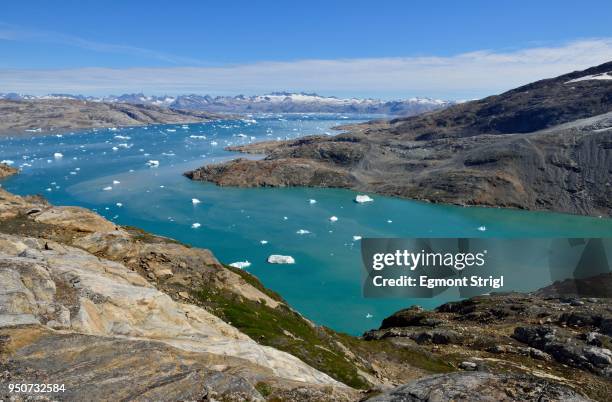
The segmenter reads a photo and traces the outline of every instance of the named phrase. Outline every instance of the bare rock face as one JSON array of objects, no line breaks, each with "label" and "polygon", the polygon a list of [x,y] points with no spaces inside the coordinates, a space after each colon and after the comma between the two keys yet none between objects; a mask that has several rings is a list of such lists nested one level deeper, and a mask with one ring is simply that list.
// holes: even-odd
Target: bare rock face
[{"label": "bare rock face", "polygon": [[519,376],[474,372],[466,372],[440,375],[427,377],[405,385],[400,386],[384,394],[368,399],[368,401],[374,402],[465,401],[492,402],[503,401],[549,401],[582,402],[590,400],[570,388],[541,379],[525,376]]},{"label": "bare rock face", "polygon": [[40,324],[89,335],[138,339],[160,342],[186,351],[231,356],[248,361],[267,369],[276,376],[290,380],[319,384],[336,384],[330,377],[311,368],[292,356],[268,347],[261,346],[215,316],[196,306],[178,303],[165,294],[156,289],[138,274],[115,262],[100,259],[82,250],[51,242],[4,235],[0,235],[0,292],[3,310],[0,314],[0,327],[22,324]]}]

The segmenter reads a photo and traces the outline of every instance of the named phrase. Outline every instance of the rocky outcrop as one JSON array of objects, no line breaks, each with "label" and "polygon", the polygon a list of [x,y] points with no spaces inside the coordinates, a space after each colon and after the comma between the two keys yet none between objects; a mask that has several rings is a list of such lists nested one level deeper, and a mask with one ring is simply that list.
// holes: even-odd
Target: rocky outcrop
[{"label": "rocky outcrop", "polygon": [[18,169],[12,167],[4,163],[0,163],[0,179],[16,174],[18,171]]},{"label": "rocky outcrop", "polygon": [[118,227],[87,209],[55,207],[38,198],[22,198],[0,190],[0,266],[0,398],[7,399],[7,384],[16,382],[65,383],[68,390],[62,399],[85,400],[94,391],[108,400],[170,400],[189,399],[262,400],[271,395],[278,397],[295,392],[301,393],[304,401],[315,400],[319,394],[329,395],[332,400],[355,400],[354,391],[290,354],[261,344],[195,302],[198,288],[222,289],[240,299],[272,309],[288,309],[282,301],[220,264],[208,250],[195,249],[130,228]]},{"label": "rocky outcrop", "polygon": [[527,376],[499,375],[488,373],[455,373],[428,377],[396,388],[381,395],[368,399],[372,402],[415,402],[438,401],[471,401],[486,402],[509,401],[543,401],[585,402],[590,400],[572,389],[546,380]]},{"label": "rocky outcrop", "polygon": [[[453,361],[460,370],[491,373],[477,378],[481,381],[493,381],[492,389],[502,386],[499,396],[508,390],[504,386],[515,380],[529,388],[535,386],[533,380],[543,385],[551,381],[584,392],[592,399],[609,400],[612,374],[612,339],[609,324],[612,320],[612,295],[605,298],[590,297],[542,296],[558,290],[558,286],[554,285],[531,294],[507,293],[476,297],[462,301],[444,304],[432,312],[416,306],[399,311],[382,321],[381,328],[364,333],[364,339],[370,341],[390,340],[398,345],[414,345]],[[472,401],[478,390],[456,389],[451,375],[443,382],[439,380],[439,392],[453,399],[447,392],[464,392]],[[380,399],[385,400],[420,400],[406,397],[413,390],[422,397],[437,395],[434,390],[424,387],[419,391],[409,385],[400,388],[397,395],[404,395],[407,399]],[[516,389],[502,400],[521,400],[534,398],[516,393]],[[598,276],[598,281],[610,289],[612,274]],[[541,394],[549,400],[565,400],[546,387],[550,392]],[[513,373],[513,380],[498,375],[507,372]],[[430,384],[430,379],[424,379],[421,384]],[[497,394],[488,400],[500,400]],[[587,386],[592,392],[586,392]]]},{"label": "rocky outcrop", "polygon": [[554,211],[595,216],[612,216],[612,183],[609,178],[612,171],[612,80],[588,80],[567,82],[601,70],[612,69],[612,62],[599,67],[528,85],[498,96],[454,106],[444,110],[410,118],[345,127],[349,132],[334,137],[318,136],[289,141],[249,145],[231,148],[236,151],[268,154],[263,160],[241,160],[206,166],[185,174],[190,178],[209,181],[222,185],[251,186],[303,186],[342,187],[432,202]]},{"label": "rocky outcrop", "polygon": [[45,131],[55,131],[102,127],[133,126],[153,124],[175,124],[193,123],[218,119],[228,117],[223,115],[203,112],[169,109],[150,105],[139,105],[120,103],[93,102],[67,99],[43,100],[22,100],[16,101],[0,99],[0,133],[17,134],[26,130]]}]

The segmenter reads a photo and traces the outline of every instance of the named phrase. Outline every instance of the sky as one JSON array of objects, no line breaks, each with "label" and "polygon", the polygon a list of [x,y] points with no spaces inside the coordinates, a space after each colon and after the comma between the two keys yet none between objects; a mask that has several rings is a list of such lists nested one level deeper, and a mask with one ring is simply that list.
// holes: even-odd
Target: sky
[{"label": "sky", "polygon": [[276,91],[315,92],[325,95],[368,97],[392,99],[422,96],[449,99],[472,99],[500,92],[536,80],[612,61],[612,5],[610,1],[523,0],[473,1],[363,1],[359,0],[257,1],[161,1],[156,0],[40,1],[3,2],[0,14],[0,91],[36,94],[65,93],[100,95],[140,92],[156,95],[190,93],[218,95],[259,94]]}]

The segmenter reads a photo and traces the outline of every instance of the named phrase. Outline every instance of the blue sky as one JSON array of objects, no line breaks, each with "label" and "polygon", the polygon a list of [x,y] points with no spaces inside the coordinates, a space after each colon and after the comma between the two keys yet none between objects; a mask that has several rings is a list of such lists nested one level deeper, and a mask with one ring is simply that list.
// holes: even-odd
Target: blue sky
[{"label": "blue sky", "polygon": [[4,2],[0,16],[0,92],[11,90],[34,93],[73,92],[100,94],[143,90],[148,93],[172,93],[187,92],[221,94],[253,93],[280,90],[314,91],[345,96],[371,96],[387,98],[422,96],[453,98],[471,98],[501,91],[526,82],[612,59],[612,2],[608,1],[421,1],[310,1],[298,2],[268,1],[66,1]]}]

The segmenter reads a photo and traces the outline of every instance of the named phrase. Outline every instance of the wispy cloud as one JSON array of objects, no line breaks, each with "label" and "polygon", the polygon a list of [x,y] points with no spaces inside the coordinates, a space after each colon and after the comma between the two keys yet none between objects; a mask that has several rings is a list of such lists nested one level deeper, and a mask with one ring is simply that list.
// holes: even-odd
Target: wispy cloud
[{"label": "wispy cloud", "polygon": [[57,70],[24,70],[8,69],[0,70],[0,91],[14,91],[28,93],[66,92],[92,94],[103,94],[138,91],[149,93],[259,93],[280,90],[301,90],[342,95],[347,94],[376,95],[394,97],[422,95],[457,98],[478,97],[500,92],[522,84],[588,67],[612,60],[612,37],[576,41],[557,46],[531,48],[508,52],[482,51],[466,53],[448,57],[434,57],[375,58],[330,60],[302,60],[286,62],[268,62],[210,67],[128,68],[124,69],[88,68]]},{"label": "wispy cloud", "polygon": [[24,28],[0,22],[0,40],[23,42],[54,43],[98,52],[140,56],[144,58],[158,60],[172,64],[181,65],[200,65],[204,64],[202,61],[191,58],[184,57],[139,47],[119,44],[114,44],[88,40],[80,37],[52,31]]}]

